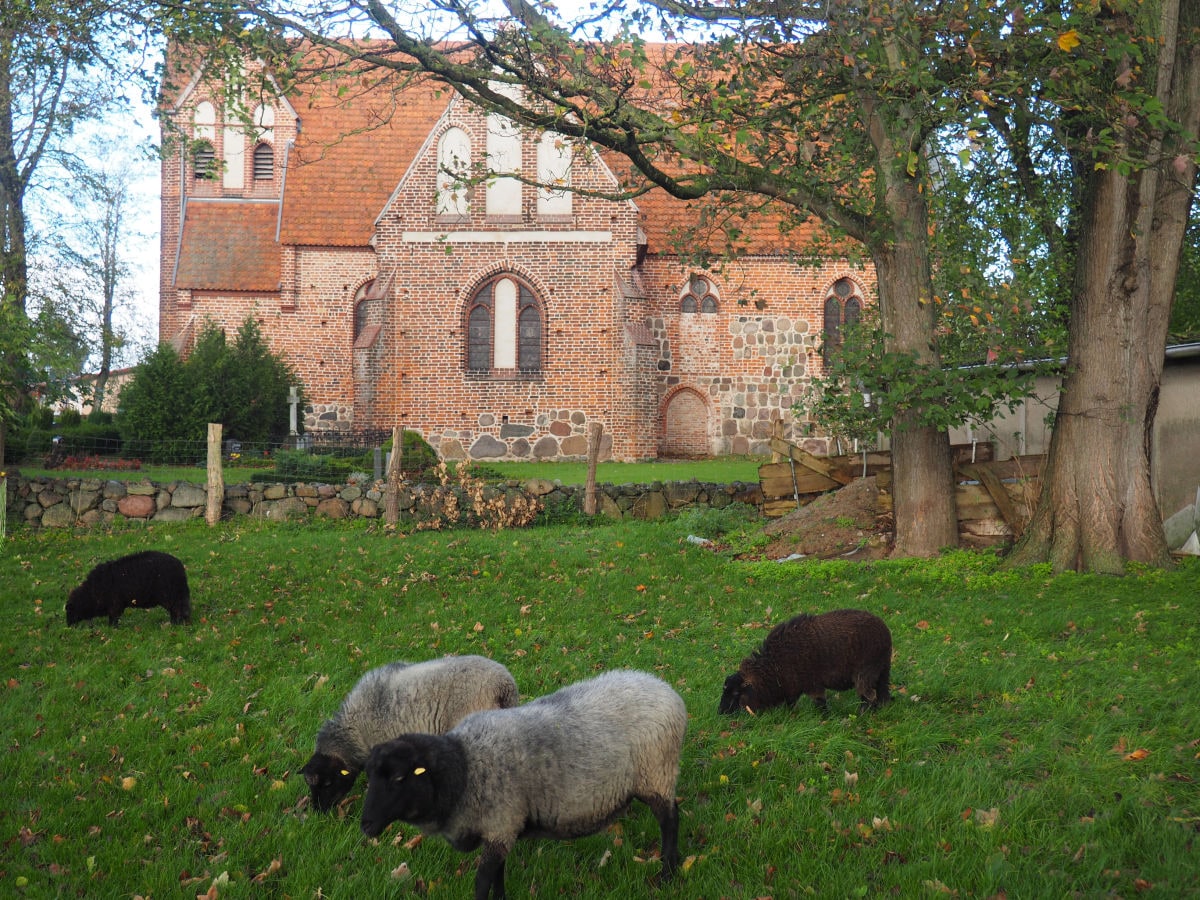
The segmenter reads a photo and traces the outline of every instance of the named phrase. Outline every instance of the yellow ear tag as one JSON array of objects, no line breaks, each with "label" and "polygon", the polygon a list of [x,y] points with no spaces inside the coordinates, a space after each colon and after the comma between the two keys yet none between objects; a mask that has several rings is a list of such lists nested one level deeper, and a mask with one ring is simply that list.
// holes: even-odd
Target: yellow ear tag
[{"label": "yellow ear tag", "polygon": [[415,775],[420,775],[425,773],[426,769],[423,767],[417,767],[412,774]]},{"label": "yellow ear tag", "polygon": [[339,773],[343,776],[347,776],[350,774],[348,770],[344,769],[342,769]]}]

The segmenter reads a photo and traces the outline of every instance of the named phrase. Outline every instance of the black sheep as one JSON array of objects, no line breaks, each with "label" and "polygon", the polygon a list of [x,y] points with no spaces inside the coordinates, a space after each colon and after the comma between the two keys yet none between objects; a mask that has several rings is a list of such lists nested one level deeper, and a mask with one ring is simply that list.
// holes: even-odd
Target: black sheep
[{"label": "black sheep", "polygon": [[727,677],[719,706],[720,714],[730,714],[743,708],[753,712],[783,704],[793,704],[803,694],[809,695],[820,709],[826,709],[825,691],[855,688],[861,700],[860,711],[880,706],[890,700],[889,683],[892,641],[888,626],[878,617],[864,610],[844,609],[816,615],[801,614],[777,626],[767,635],[760,647],[742,661],[738,671]]},{"label": "black sheep", "polygon": [[81,584],[70,592],[66,606],[67,625],[73,625],[84,620],[106,615],[114,627],[127,607],[143,608],[160,606],[168,610],[172,624],[187,624],[191,618],[190,593],[184,566],[176,557],[162,551],[143,551],[96,565]]}]

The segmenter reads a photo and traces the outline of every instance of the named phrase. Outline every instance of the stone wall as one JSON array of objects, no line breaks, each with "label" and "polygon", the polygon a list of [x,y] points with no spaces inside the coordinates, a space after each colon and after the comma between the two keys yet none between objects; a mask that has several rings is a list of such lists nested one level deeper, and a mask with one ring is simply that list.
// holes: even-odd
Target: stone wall
[{"label": "stone wall", "polygon": [[[207,500],[206,485],[185,482],[155,483],[149,481],[129,482],[97,478],[27,478],[9,475],[7,497],[9,527],[88,527],[108,524],[119,517],[133,521],[175,522],[204,517]],[[312,483],[276,484],[256,483],[226,485],[221,517],[250,516],[275,520],[303,518],[382,518],[384,514],[384,486],[381,481],[363,484],[336,485]],[[652,519],[686,507],[724,508],[736,503],[761,507],[762,496],[758,483],[715,484],[694,481],[597,486],[597,513],[612,518],[630,517]],[[510,481],[489,491],[522,493],[539,499],[550,513],[583,510],[584,487],[535,479],[523,482]],[[403,485],[398,496],[402,523],[437,519],[433,485]]]}]

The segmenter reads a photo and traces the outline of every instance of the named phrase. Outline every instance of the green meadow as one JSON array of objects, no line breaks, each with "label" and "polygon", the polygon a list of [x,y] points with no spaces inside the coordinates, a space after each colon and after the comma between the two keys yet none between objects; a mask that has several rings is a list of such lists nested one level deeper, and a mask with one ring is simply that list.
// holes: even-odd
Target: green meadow
[{"label": "green meadow", "polygon": [[[512,897],[1177,897],[1200,894],[1200,564],[1190,559],[1171,572],[1133,571],[1119,579],[1005,568],[994,555],[960,552],[925,561],[775,563],[739,558],[758,545],[760,523],[728,509],[649,522],[569,522],[522,530],[395,532],[367,523],[277,524],[240,520],[210,529],[199,523],[55,533],[13,529],[0,546],[0,734],[0,896],[116,898],[354,898],[471,896],[475,859],[398,823],[373,842],[358,830],[362,783],[335,816],[314,814],[298,771],[311,753],[316,731],[364,671],[392,660],[477,652],[505,663],[528,698],[613,667],[658,673],[684,697],[690,718],[678,788],[684,868],[673,885],[657,886],[658,826],[640,803],[609,831],[568,842],[522,841],[508,859],[506,883]],[[893,704],[862,716],[851,692],[834,695],[824,716],[804,697],[793,707],[727,717],[716,713],[723,680],[776,624],[796,614],[852,606],[883,616],[894,634]],[[171,551],[188,565],[194,623],[172,628],[163,609],[129,611],[115,630],[102,619],[68,629],[62,612],[67,593],[98,562],[148,547]],[[688,536],[720,539],[706,547]]]}]

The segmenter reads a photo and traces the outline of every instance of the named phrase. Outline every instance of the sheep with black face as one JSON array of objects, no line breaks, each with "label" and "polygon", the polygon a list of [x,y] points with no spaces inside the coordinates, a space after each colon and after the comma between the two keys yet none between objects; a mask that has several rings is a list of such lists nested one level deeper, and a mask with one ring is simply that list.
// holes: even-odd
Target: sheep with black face
[{"label": "sheep with black face", "polygon": [[753,713],[782,704],[793,704],[803,693],[811,697],[819,709],[827,709],[825,691],[855,689],[861,699],[860,710],[879,707],[890,700],[889,684],[892,648],[890,629],[878,616],[863,610],[843,609],[816,615],[801,614],[777,626],[767,635],[760,647],[742,661],[738,671],[727,677],[719,706],[721,714],[730,714],[744,708]]},{"label": "sheep with black face", "polygon": [[366,763],[371,747],[408,732],[445,733],[472,711],[515,706],[519,700],[517,684],[504,665],[479,655],[445,657],[417,663],[394,662],[371,670],[364,674],[344,699],[339,709],[319,730],[314,754],[300,771],[310,789],[312,802],[317,811],[328,812],[348,795]]},{"label": "sheep with black face", "polygon": [[65,609],[67,625],[106,615],[110,625],[116,626],[126,608],[162,607],[167,610],[172,624],[187,624],[191,618],[190,591],[185,568],[182,562],[172,555],[161,551],[147,550],[98,564],[89,573],[81,584],[69,593]]},{"label": "sheep with black face", "polygon": [[414,824],[427,834],[440,834],[460,852],[483,847],[475,881],[475,900],[504,899],[504,861],[520,837],[577,838],[600,831],[623,814],[635,797],[648,805],[660,826],[662,878],[669,879],[679,866],[678,836],[679,818],[675,792],[687,716],[683,700],[670,686],[651,674],[632,671],[610,671],[515,708],[473,713],[443,736],[408,734],[373,748],[367,764],[368,785],[362,816],[362,832],[374,838],[396,819]]}]

